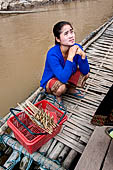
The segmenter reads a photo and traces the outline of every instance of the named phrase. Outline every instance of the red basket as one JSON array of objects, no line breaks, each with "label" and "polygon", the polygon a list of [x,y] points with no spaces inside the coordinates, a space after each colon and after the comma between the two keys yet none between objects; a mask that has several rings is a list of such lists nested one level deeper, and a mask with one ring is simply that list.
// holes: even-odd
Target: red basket
[{"label": "red basket", "polygon": [[[29,132],[15,117],[15,116],[10,117],[7,122],[9,126],[13,131],[16,138],[26,149],[28,152],[32,154],[34,152],[47,142],[52,138],[59,133],[60,130],[62,125],[67,119],[67,115],[64,115],[64,113],[49,102],[47,100],[43,100],[39,102],[34,105],[40,109],[47,110],[50,114],[50,116],[53,111],[55,116],[55,122],[57,118],[57,122],[61,119],[60,123],[59,124],[55,129],[54,127],[52,134],[40,135],[34,135]],[[44,133],[44,130],[43,130],[38,126],[32,122],[28,115],[23,112],[20,112],[17,114],[16,115],[21,122],[28,128],[33,132],[36,133]]]}]

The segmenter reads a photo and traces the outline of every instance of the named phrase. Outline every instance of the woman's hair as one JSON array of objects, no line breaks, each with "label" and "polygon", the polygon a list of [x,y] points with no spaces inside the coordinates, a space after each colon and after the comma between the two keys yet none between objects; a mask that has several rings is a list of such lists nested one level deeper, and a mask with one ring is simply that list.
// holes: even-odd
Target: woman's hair
[{"label": "woman's hair", "polygon": [[60,38],[61,30],[64,25],[70,25],[71,28],[73,29],[73,28],[70,22],[65,21],[61,21],[57,23],[56,23],[53,28],[53,32],[55,39],[55,44],[60,44],[58,41],[57,43],[56,36],[59,40]]}]

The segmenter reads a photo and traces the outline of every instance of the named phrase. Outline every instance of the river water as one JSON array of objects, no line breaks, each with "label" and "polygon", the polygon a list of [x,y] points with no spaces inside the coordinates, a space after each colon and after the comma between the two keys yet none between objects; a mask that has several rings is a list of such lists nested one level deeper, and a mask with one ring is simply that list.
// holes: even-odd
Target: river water
[{"label": "river water", "polygon": [[21,102],[29,96],[39,85],[44,66],[45,59],[47,51],[54,43],[54,38],[52,32],[53,25],[57,22],[61,20],[66,20],[72,23],[75,29],[76,35],[76,42],[80,42],[90,33],[96,29],[105,22],[111,17],[113,16],[113,0],[76,0],[72,2],[68,2],[61,4],[46,6],[40,9],[44,12],[39,12],[35,13],[5,16],[0,16],[0,117],[2,117],[9,112],[10,107],[15,107],[17,102]]}]

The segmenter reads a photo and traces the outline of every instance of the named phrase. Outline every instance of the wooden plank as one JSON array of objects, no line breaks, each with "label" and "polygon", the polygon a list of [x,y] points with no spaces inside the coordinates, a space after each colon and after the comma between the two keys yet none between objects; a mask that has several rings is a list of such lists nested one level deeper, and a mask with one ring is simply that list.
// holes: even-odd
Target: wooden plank
[{"label": "wooden plank", "polygon": [[[92,47],[89,47],[91,48],[87,51],[90,52],[92,54],[97,54],[95,55],[99,54],[103,54],[103,56],[104,58],[107,54],[109,50],[103,51],[105,50],[99,50]],[[113,52],[109,51],[111,52],[109,53],[113,55]]]},{"label": "wooden plank", "polygon": [[101,44],[95,42],[95,44],[94,42],[91,46],[98,50],[103,51],[108,51],[106,52],[110,51],[113,52],[112,48],[110,47],[112,47],[112,43],[108,45],[109,44],[105,45],[101,45],[103,44],[99,45]]},{"label": "wooden plank", "polygon": [[[84,129],[87,130],[87,128],[90,133],[89,129],[94,130],[95,127],[90,123],[86,122],[84,119],[80,120],[77,118],[73,118],[73,117],[67,120],[69,121],[76,125],[80,125],[84,127],[82,128],[86,128]],[[92,131],[91,130],[91,132],[92,132]]]},{"label": "wooden plank", "polygon": [[[89,105],[88,106],[84,106],[85,104],[87,105],[86,102],[84,102],[82,101],[82,103],[80,104],[80,106],[77,105],[77,107],[74,108],[74,107],[68,108],[68,106],[67,106],[67,111],[70,112],[75,115],[75,114],[81,114],[82,116],[89,118],[92,116],[92,113],[94,110],[96,110],[97,107],[94,108],[94,107],[92,108],[92,107],[89,107]],[[79,103],[78,103],[79,104]],[[91,105],[90,106],[91,106]],[[80,106],[81,106],[81,107]]]},{"label": "wooden plank", "polygon": [[107,46],[111,45],[111,44],[113,41],[112,40],[110,41],[111,40],[100,39],[98,40],[93,44],[97,43],[95,44],[100,44],[107,47]]},{"label": "wooden plank", "polygon": [[[84,108],[86,108],[89,109],[87,108],[94,109],[95,109],[96,105],[95,107],[93,102],[93,105],[87,103],[82,100],[84,99],[79,100],[81,99],[78,99],[75,97],[71,95],[72,97],[73,98],[68,98],[67,96],[66,101],[71,102],[71,104],[75,104],[79,106],[76,107],[81,106],[83,106],[84,105]],[[81,103],[81,101],[82,101],[82,102]],[[84,104],[85,103],[85,105]]]},{"label": "wooden plank", "polygon": [[[70,148],[78,152],[78,153],[82,153],[85,147],[85,146],[83,146],[83,145],[77,142],[75,142],[74,140],[71,140],[71,143],[70,141],[69,138],[67,138],[67,136],[64,135],[57,135],[57,136],[55,136],[55,139],[56,139],[66,145],[66,146],[69,146]],[[68,139],[68,140],[67,140]]]},{"label": "wooden plank", "polygon": [[[96,57],[100,56],[98,57],[103,58],[104,55],[98,51],[99,52],[94,53],[93,50],[94,49],[88,49],[86,53],[86,54],[88,57],[93,56],[98,56]],[[110,54],[108,55],[112,58],[113,57],[112,54]],[[108,57],[108,56],[107,55],[107,57]]]},{"label": "wooden plank", "polygon": [[[69,122],[74,125],[78,127],[83,130],[89,134],[92,134],[92,130],[88,128],[91,126],[89,124],[89,127],[87,127],[84,125],[86,123],[84,122],[83,121],[84,124],[82,124],[83,123],[80,121],[75,120],[77,119],[68,119],[68,123]],[[88,125],[88,124],[87,123],[87,125]],[[81,122],[81,123],[80,123],[80,122]]]},{"label": "wooden plank", "polygon": [[[110,142],[110,138],[105,134],[105,127],[96,127],[95,130],[92,135],[87,145],[86,146],[86,147],[77,165],[74,170],[100,170],[101,165],[103,160],[108,147]],[[107,168],[106,170],[108,170]]]},{"label": "wooden plank", "polygon": [[113,168],[113,140],[111,140],[110,146],[106,157],[105,160],[102,170],[112,170]]},{"label": "wooden plank", "polygon": [[69,131],[71,136],[71,134],[73,134],[77,136],[79,140],[81,140],[86,143],[87,143],[90,137],[91,136],[87,135],[81,131],[80,130],[78,131],[74,130],[76,129],[71,129],[67,127],[66,126],[63,130],[64,135],[65,133],[65,131]]},{"label": "wooden plank", "polygon": [[111,39],[112,40],[107,39],[103,39],[101,38],[96,41],[96,42],[100,44],[104,44],[106,45],[109,44],[107,45],[111,44],[113,40]]},{"label": "wooden plank", "polygon": [[113,36],[106,32],[106,33],[103,34],[103,36],[105,36],[109,38],[113,38]]},{"label": "wooden plank", "polygon": [[105,39],[103,40],[108,40],[112,41],[113,39],[112,37],[109,37],[105,35],[107,34],[103,34],[103,36],[101,38]]},{"label": "wooden plank", "polygon": [[108,56],[113,56],[113,52],[105,51],[107,52],[100,50],[93,49],[91,50],[92,49],[88,50],[89,55],[100,56],[100,59],[104,59],[102,58],[104,57],[108,58]]},{"label": "wooden plank", "polygon": [[[65,127],[62,132],[63,134],[76,141],[77,142],[79,142],[80,137],[76,135],[71,132],[65,130]],[[62,135],[62,134],[61,133],[61,135]],[[71,141],[71,140],[70,139],[70,141]]]}]

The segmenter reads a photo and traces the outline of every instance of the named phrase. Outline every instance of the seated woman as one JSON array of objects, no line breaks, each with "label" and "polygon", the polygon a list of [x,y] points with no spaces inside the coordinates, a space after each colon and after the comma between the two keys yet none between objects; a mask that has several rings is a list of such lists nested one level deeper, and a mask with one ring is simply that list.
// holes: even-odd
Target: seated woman
[{"label": "seated woman", "polygon": [[93,117],[91,121],[92,124],[98,126],[104,126],[102,125],[106,126],[105,125],[109,126],[109,125],[113,126],[113,111],[112,113],[113,105],[113,85],[112,85],[104,98],[97,109],[94,116]]},{"label": "seated woman", "polygon": [[68,90],[69,93],[73,93],[75,96],[77,95],[82,98],[82,94],[77,94],[78,91],[74,87],[70,86],[70,83],[73,78],[76,86],[77,84],[79,87],[83,87],[84,83],[88,77],[89,70],[89,66],[87,58],[85,53],[82,48],[83,47],[79,44],[75,43],[75,34],[72,26],[69,22],[63,21],[61,21],[54,25],[53,32],[55,39],[55,45],[48,51],[46,59],[44,72],[42,78],[40,82],[40,86],[44,88],[47,92],[55,95],[57,99],[58,102],[61,102],[61,95],[65,93]]}]

